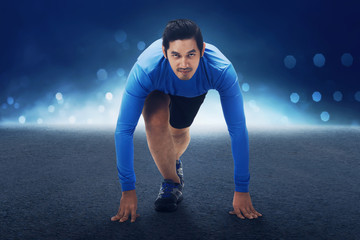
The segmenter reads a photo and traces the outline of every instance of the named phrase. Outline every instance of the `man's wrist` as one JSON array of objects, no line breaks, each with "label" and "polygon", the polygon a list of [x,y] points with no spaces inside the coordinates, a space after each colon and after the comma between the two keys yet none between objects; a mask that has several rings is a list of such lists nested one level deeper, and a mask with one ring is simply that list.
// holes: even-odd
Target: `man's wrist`
[{"label": "man's wrist", "polygon": [[124,191],[121,193],[125,196],[136,194],[136,190],[134,189],[132,190]]}]

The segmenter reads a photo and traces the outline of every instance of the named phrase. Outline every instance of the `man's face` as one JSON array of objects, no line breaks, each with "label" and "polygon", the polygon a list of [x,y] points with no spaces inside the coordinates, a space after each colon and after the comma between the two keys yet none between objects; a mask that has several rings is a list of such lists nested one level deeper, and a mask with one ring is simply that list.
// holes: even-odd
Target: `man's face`
[{"label": "man's face", "polygon": [[[194,38],[191,39],[177,40],[169,42],[169,48],[167,51],[167,58],[170,64],[172,69],[178,78],[182,80],[189,80],[193,76],[196,71],[199,64],[200,58],[203,54],[205,49],[205,42],[203,47],[202,54],[197,46],[196,42]],[[165,49],[163,45],[163,53],[166,58]]]}]

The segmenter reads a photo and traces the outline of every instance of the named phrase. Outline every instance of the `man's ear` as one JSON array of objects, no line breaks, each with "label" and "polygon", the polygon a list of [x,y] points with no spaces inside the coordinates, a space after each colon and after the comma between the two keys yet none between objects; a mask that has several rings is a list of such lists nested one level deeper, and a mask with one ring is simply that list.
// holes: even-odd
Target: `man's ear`
[{"label": "man's ear", "polygon": [[205,42],[203,42],[203,47],[201,55],[201,58],[204,54],[205,49],[206,45]]},{"label": "man's ear", "polygon": [[164,55],[165,58],[167,58],[167,55],[165,51],[165,47],[163,45],[162,47],[162,51]]}]

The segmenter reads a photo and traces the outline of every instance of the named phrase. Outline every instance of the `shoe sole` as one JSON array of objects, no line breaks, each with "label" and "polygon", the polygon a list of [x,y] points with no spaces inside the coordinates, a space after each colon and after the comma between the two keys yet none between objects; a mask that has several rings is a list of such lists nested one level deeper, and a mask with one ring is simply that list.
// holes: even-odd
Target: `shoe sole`
[{"label": "shoe sole", "polygon": [[183,200],[183,196],[180,196],[176,204],[172,203],[168,204],[165,204],[158,206],[155,205],[155,210],[161,212],[171,212],[176,211],[179,203]]}]

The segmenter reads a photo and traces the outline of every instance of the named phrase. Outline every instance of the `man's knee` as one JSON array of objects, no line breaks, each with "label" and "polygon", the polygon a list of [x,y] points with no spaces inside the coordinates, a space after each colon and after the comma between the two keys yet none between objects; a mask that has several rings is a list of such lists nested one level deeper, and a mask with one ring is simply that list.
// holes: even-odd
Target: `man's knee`
[{"label": "man's knee", "polygon": [[175,128],[171,126],[170,127],[171,135],[175,138],[182,138],[188,135],[189,135],[189,131],[190,127],[179,129]]}]

